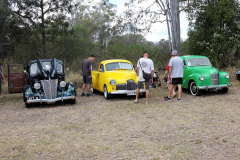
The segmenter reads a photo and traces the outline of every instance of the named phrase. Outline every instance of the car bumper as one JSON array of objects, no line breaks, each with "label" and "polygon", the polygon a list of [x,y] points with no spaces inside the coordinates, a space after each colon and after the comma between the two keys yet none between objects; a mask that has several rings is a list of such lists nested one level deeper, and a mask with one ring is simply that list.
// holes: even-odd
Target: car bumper
[{"label": "car bumper", "polygon": [[[119,91],[114,91],[108,93],[110,94],[127,94],[128,90],[117,90]],[[138,93],[145,93],[147,91],[144,89],[140,89],[140,92]],[[134,91],[136,91],[135,89]]]},{"label": "car bumper", "polygon": [[228,87],[233,85],[231,84],[229,84],[229,83],[225,85],[221,85],[207,86],[209,85],[203,86],[199,86],[198,89],[201,90],[209,90],[213,89],[220,90],[223,88],[228,88]]},{"label": "car bumper", "polygon": [[72,98],[72,100],[76,98],[75,96],[69,96],[67,97],[58,97],[54,99],[37,99],[27,100],[26,103],[31,103],[29,104],[34,103],[44,103],[42,102],[47,103],[54,103],[58,101],[71,100]]}]

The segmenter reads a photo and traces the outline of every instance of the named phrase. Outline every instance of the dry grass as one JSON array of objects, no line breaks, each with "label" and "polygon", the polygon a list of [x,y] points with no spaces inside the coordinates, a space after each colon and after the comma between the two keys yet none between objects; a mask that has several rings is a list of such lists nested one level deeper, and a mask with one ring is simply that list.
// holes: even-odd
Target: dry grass
[{"label": "dry grass", "polygon": [[82,75],[80,73],[68,72],[66,74],[66,82],[72,82],[75,86],[77,88],[81,88],[83,83],[82,80]]},{"label": "dry grass", "polygon": [[145,99],[141,99],[138,104],[133,104],[134,97],[120,96],[116,96],[110,100],[105,100],[102,93],[93,94],[93,97],[77,97],[77,104],[73,105],[60,103],[52,105],[39,105],[29,109],[25,108],[22,99],[22,94],[6,94],[0,96],[0,101],[4,103],[0,108],[0,159],[110,159],[149,159],[154,160],[171,159],[175,160],[182,159],[240,159],[240,117],[239,102],[240,87],[238,82],[234,82],[232,86],[227,94],[221,94],[214,91],[204,93],[199,97],[191,96],[189,92],[184,89],[181,102],[173,101],[168,103],[162,99],[166,94],[167,90],[165,85],[150,90],[150,105],[144,105]]}]

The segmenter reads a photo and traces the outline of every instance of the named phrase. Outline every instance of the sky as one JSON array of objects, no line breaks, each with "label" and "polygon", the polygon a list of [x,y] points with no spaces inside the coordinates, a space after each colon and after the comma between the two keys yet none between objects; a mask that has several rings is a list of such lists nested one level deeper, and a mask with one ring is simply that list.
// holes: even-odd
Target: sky
[{"label": "sky", "polygon": [[[158,23],[160,22],[153,24],[153,25],[151,29],[151,33],[149,33],[144,37],[149,41],[157,42],[160,41],[162,39],[168,40],[168,33],[167,26],[166,22],[162,23]],[[188,25],[188,21],[186,17],[186,13],[182,12],[180,14],[180,21],[181,35],[181,39],[185,40],[189,37],[187,35]],[[125,7],[124,6],[125,1],[126,2],[128,2],[128,0],[109,0],[110,3],[118,5],[117,6],[117,14],[121,14]]]}]

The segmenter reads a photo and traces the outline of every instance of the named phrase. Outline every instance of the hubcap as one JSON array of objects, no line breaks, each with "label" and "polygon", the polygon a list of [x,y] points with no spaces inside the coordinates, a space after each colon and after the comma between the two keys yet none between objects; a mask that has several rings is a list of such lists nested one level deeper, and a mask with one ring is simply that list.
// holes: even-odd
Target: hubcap
[{"label": "hubcap", "polygon": [[104,87],[104,96],[107,97],[107,89],[108,88]]}]

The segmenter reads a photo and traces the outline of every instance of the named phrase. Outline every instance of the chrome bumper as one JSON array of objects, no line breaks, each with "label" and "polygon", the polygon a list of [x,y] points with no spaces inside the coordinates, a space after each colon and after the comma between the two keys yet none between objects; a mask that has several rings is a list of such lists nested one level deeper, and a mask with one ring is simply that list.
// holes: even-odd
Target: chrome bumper
[{"label": "chrome bumper", "polygon": [[77,97],[73,96],[70,96],[66,97],[60,97],[53,99],[35,99],[27,100],[26,103],[43,103],[41,102],[48,103],[54,103],[58,101],[62,101],[67,100],[74,99]]},{"label": "chrome bumper", "polygon": [[[127,94],[127,91],[129,90],[121,90],[117,91],[109,92],[109,94]],[[145,93],[147,91],[143,89],[142,90],[141,88],[139,93]],[[135,89],[134,91],[136,91]]]},{"label": "chrome bumper", "polygon": [[198,89],[200,90],[204,90],[215,89],[224,88],[228,88],[228,87],[233,85],[228,83],[227,85],[223,85],[211,86],[205,85],[207,86],[199,86]]}]

